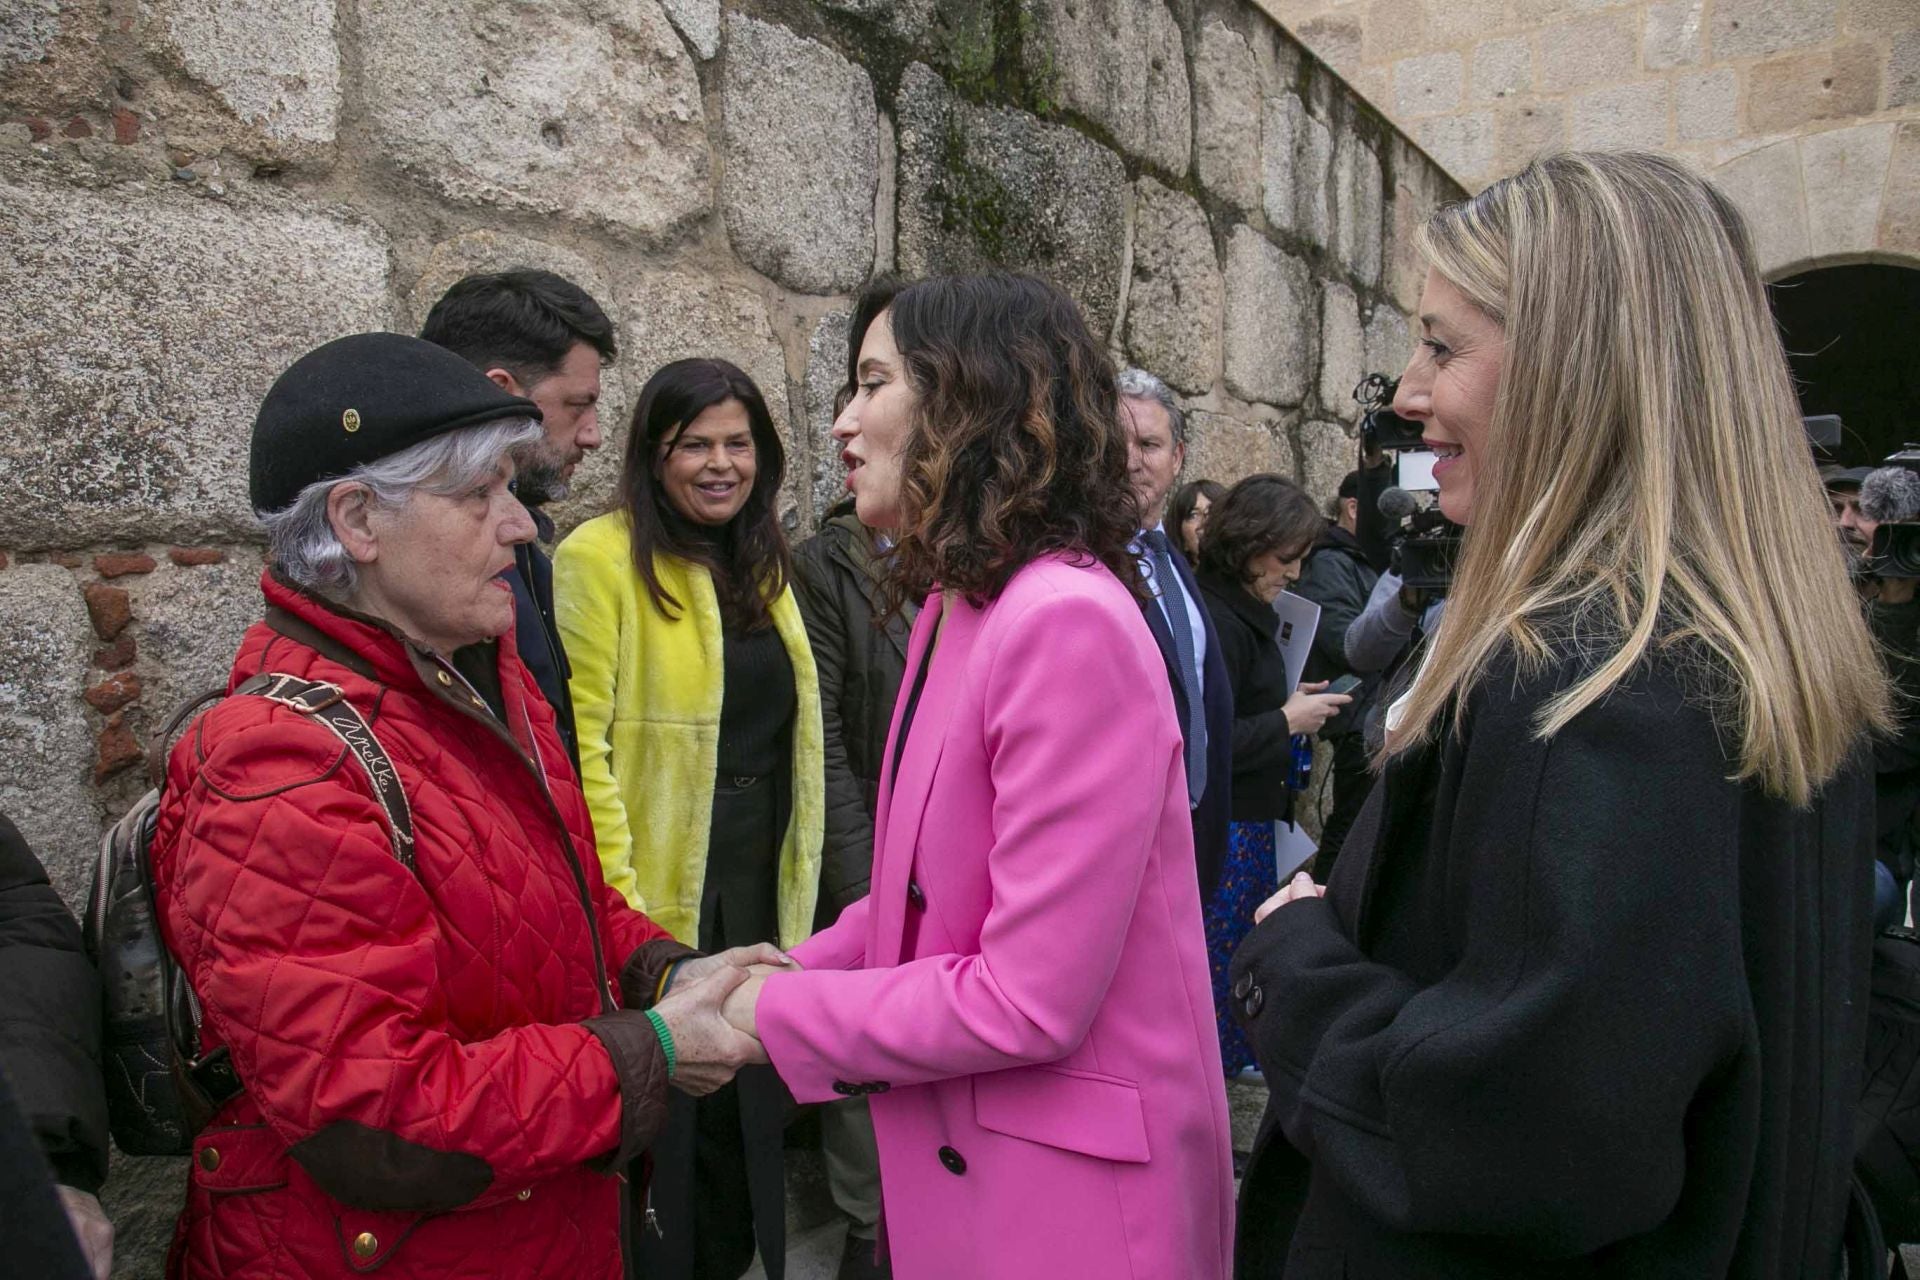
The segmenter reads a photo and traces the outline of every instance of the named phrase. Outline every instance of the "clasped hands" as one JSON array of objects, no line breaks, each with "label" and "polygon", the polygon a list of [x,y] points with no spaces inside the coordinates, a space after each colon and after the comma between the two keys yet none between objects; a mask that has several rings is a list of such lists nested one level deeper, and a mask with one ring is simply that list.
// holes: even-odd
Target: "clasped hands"
[{"label": "clasped hands", "polygon": [[800,964],[769,942],[736,948],[682,962],[654,1010],[663,1019],[674,1042],[676,1065],[673,1086],[695,1097],[709,1094],[726,1084],[742,1066],[769,1062],[755,1031],[755,1007],[767,974],[798,971]]}]

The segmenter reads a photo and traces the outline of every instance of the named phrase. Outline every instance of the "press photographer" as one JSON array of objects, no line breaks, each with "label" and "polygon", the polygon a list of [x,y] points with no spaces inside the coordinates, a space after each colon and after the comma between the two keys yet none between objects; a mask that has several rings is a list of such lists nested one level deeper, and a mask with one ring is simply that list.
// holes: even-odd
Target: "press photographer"
[{"label": "press photographer", "polygon": [[1915,597],[1920,582],[1920,450],[1911,447],[1889,457],[1883,467],[1832,473],[1826,481],[1837,527],[1852,557],[1868,623],[1896,689],[1897,733],[1876,742],[1876,856],[1903,889],[1914,876],[1915,819],[1920,813],[1920,691],[1920,600]]},{"label": "press photographer", "polygon": [[[1410,685],[1424,640],[1440,621],[1462,530],[1434,506],[1423,508],[1413,489],[1436,490],[1432,475],[1433,454],[1424,445],[1420,425],[1396,415],[1390,407],[1400,383],[1375,373],[1358,384],[1353,396],[1366,409],[1361,428],[1363,460],[1377,460],[1360,472],[1357,536],[1362,546],[1378,545],[1385,566],[1359,616],[1346,628],[1344,640],[1347,668],[1368,677],[1375,691],[1363,721],[1365,750],[1370,757],[1381,746],[1383,710]],[[1369,493],[1365,481],[1370,476],[1394,481]]]}]

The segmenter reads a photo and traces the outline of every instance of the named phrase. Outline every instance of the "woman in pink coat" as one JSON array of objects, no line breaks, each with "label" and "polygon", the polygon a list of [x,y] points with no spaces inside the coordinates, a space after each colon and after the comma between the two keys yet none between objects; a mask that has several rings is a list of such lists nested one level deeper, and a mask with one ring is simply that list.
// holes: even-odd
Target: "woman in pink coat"
[{"label": "woman in pink coat", "polygon": [[1218,1280],[1230,1270],[1232,1192],[1229,1126],[1212,1014],[1180,736],[1161,657],[1142,616],[1129,542],[1137,527],[1110,363],[1067,297],[1033,278],[988,275],[930,280],[905,289],[870,326],[861,346],[856,394],[835,425],[861,521],[895,532],[893,572],[900,591],[929,596],[915,626],[879,798],[871,894],[793,954],[800,970],[759,974],[737,991],[728,1015],[760,1037],[774,1067],[802,1103],[868,1094],[880,1153],[887,1245],[900,1280]]}]

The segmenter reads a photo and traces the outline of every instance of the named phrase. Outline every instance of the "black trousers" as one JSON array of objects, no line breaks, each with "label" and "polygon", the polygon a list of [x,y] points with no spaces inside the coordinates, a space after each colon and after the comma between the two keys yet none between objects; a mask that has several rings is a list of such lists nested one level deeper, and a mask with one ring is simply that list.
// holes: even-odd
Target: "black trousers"
[{"label": "black trousers", "polygon": [[[653,1173],[649,1195],[659,1234],[638,1214],[637,1275],[645,1280],[738,1280],[752,1264],[757,1244],[769,1280],[784,1277],[785,1205],[782,1139],[789,1094],[770,1066],[745,1067],[730,1084],[699,1100],[677,1092],[670,1094],[669,1119],[652,1147]],[[777,858],[789,811],[786,776],[717,780],[703,893],[699,947],[708,952],[777,938]]]}]

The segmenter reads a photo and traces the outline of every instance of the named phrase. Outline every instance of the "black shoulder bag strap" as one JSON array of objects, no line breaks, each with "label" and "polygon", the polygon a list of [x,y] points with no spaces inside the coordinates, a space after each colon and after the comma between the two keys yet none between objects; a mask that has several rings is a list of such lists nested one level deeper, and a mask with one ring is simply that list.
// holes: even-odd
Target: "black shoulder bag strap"
[{"label": "black shoulder bag strap", "polygon": [[234,695],[259,696],[307,716],[328,728],[347,746],[369,778],[388,824],[394,856],[406,869],[413,870],[415,838],[410,806],[394,765],[369,726],[338,685],[278,673],[264,673],[250,678],[235,689]]}]

